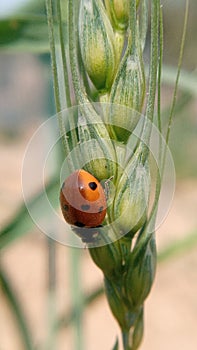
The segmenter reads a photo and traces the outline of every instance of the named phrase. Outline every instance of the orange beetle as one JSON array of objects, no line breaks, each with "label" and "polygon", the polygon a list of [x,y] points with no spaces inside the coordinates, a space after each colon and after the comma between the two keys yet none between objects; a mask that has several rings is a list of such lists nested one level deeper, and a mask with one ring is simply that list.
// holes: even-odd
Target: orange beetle
[{"label": "orange beetle", "polygon": [[103,221],[105,217],[107,204],[105,194],[101,184],[100,184],[96,178],[89,173],[81,169],[77,170],[67,177],[62,186],[60,193],[60,199],[61,209],[64,217],[67,222],[72,225],[79,227],[89,227],[93,228],[99,226]]}]

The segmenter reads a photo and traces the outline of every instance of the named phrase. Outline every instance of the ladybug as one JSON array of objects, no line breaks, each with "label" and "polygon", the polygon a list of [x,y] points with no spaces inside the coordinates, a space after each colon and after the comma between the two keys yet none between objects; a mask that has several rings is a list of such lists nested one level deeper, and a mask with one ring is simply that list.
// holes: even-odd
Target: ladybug
[{"label": "ladybug", "polygon": [[60,193],[60,200],[61,208],[64,218],[66,222],[72,225],[79,227],[87,227],[92,228],[100,226],[104,219],[106,214],[106,208],[107,206],[105,194],[102,186],[94,176],[84,170],[80,169],[81,170],[77,170],[67,177],[62,186]]}]

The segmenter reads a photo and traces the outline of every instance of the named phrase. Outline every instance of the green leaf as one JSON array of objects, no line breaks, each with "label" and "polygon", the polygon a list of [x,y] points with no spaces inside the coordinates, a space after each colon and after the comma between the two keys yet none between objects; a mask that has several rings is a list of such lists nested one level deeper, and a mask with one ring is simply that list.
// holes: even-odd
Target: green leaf
[{"label": "green leaf", "polygon": [[1,51],[14,53],[19,52],[29,52],[40,53],[49,52],[48,34],[48,30],[47,25],[46,16],[42,15],[17,15],[12,17],[11,17],[0,20],[0,49]]},{"label": "green leaf", "polygon": [[27,325],[27,321],[25,317],[21,308],[20,303],[17,297],[15,292],[12,287],[5,273],[1,268],[0,271],[0,285],[4,293],[4,294],[8,301],[11,308],[16,319],[16,323],[20,332],[21,338],[23,342],[24,346],[26,350],[33,350],[33,343],[32,341],[30,332]]},{"label": "green leaf", "polygon": [[179,257],[180,256],[189,252],[193,249],[196,248],[197,242],[197,229],[192,232],[185,235],[185,237],[174,242],[169,245],[159,253],[158,258],[158,262],[161,263],[166,261],[170,261],[170,259]]},{"label": "green leaf", "polygon": [[[35,225],[31,218],[27,209],[25,205],[22,205],[15,216],[11,222],[0,231],[0,250],[5,247],[9,244],[13,242],[16,238],[19,238],[28,233],[32,230]],[[56,178],[50,182],[46,188],[47,194],[51,199],[51,202],[53,198],[57,199],[57,194],[59,191],[59,184]],[[38,207],[42,204],[42,200],[44,196],[44,192],[40,192],[31,199],[28,203],[28,208]],[[42,215],[44,215],[43,211],[43,207],[41,210]]]},{"label": "green leaf", "polygon": [[117,338],[114,346],[112,350],[118,350],[119,348],[118,338]]}]

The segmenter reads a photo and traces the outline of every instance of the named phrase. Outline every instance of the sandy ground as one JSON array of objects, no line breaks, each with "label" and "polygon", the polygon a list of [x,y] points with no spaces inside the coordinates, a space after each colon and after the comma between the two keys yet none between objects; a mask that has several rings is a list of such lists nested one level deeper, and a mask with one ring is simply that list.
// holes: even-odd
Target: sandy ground
[{"label": "sandy ground", "polygon": [[[195,350],[197,345],[197,256],[195,247],[187,253],[159,265],[157,271],[156,279],[151,293],[146,302],[145,311],[145,330],[144,341],[140,350]],[[47,283],[47,246],[46,237],[35,228],[34,232],[23,238],[16,241],[1,253],[1,263],[10,278],[24,310],[33,335],[35,345],[45,344],[49,319],[47,312],[48,301],[46,297]],[[197,182],[193,181],[177,183],[172,208],[167,219],[157,233],[157,240],[159,250],[176,239],[181,238],[193,231],[197,226]],[[1,166],[0,177],[0,223],[4,223],[11,217],[22,200],[20,181],[21,171],[21,164],[27,138],[11,143],[2,142],[0,149]],[[101,298],[85,311],[84,322],[84,350],[111,350],[119,331],[118,327],[109,310],[105,297]],[[69,287],[72,276],[70,269],[71,249],[57,243],[56,247],[57,261],[57,297],[56,308],[59,315],[63,314],[71,305],[71,297]],[[22,350],[23,348],[17,333],[17,329],[5,298],[0,288],[0,350]],[[87,251],[83,251],[81,261],[81,280],[85,291],[90,291],[102,283],[102,275],[98,268],[92,262]],[[44,345],[42,349],[74,350],[75,346],[73,342],[73,328],[60,330],[57,337],[57,346],[53,348]]]}]

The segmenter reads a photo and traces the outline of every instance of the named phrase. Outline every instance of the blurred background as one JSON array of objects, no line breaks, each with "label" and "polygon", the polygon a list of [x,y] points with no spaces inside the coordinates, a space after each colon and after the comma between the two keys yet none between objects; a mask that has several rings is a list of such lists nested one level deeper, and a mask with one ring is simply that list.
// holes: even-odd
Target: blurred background
[{"label": "blurred background", "polygon": [[[112,316],[102,291],[102,272],[92,263],[87,250],[81,251],[52,242],[34,225],[24,208],[21,184],[21,166],[28,141],[40,124],[55,113],[44,1],[9,0],[9,2],[1,0],[0,11],[0,182],[0,350],[45,349],[57,349],[90,350],[111,349],[119,332],[116,322]],[[197,0],[190,0],[189,19],[176,113],[171,131],[170,146],[174,160],[177,179],[175,192],[171,210],[166,220],[157,232],[157,240],[159,259],[156,279],[145,306],[145,330],[144,341],[140,349],[155,350],[196,349],[197,339],[196,325],[197,321],[197,161],[197,73],[196,68],[197,46],[197,19]],[[171,101],[174,81],[179,52],[185,7],[185,0],[172,1],[166,0],[162,2],[164,13],[164,41],[163,106],[166,116]],[[58,188],[51,186],[50,190],[56,194]],[[75,268],[80,258],[80,270]],[[38,200],[34,192],[34,201]]]}]

